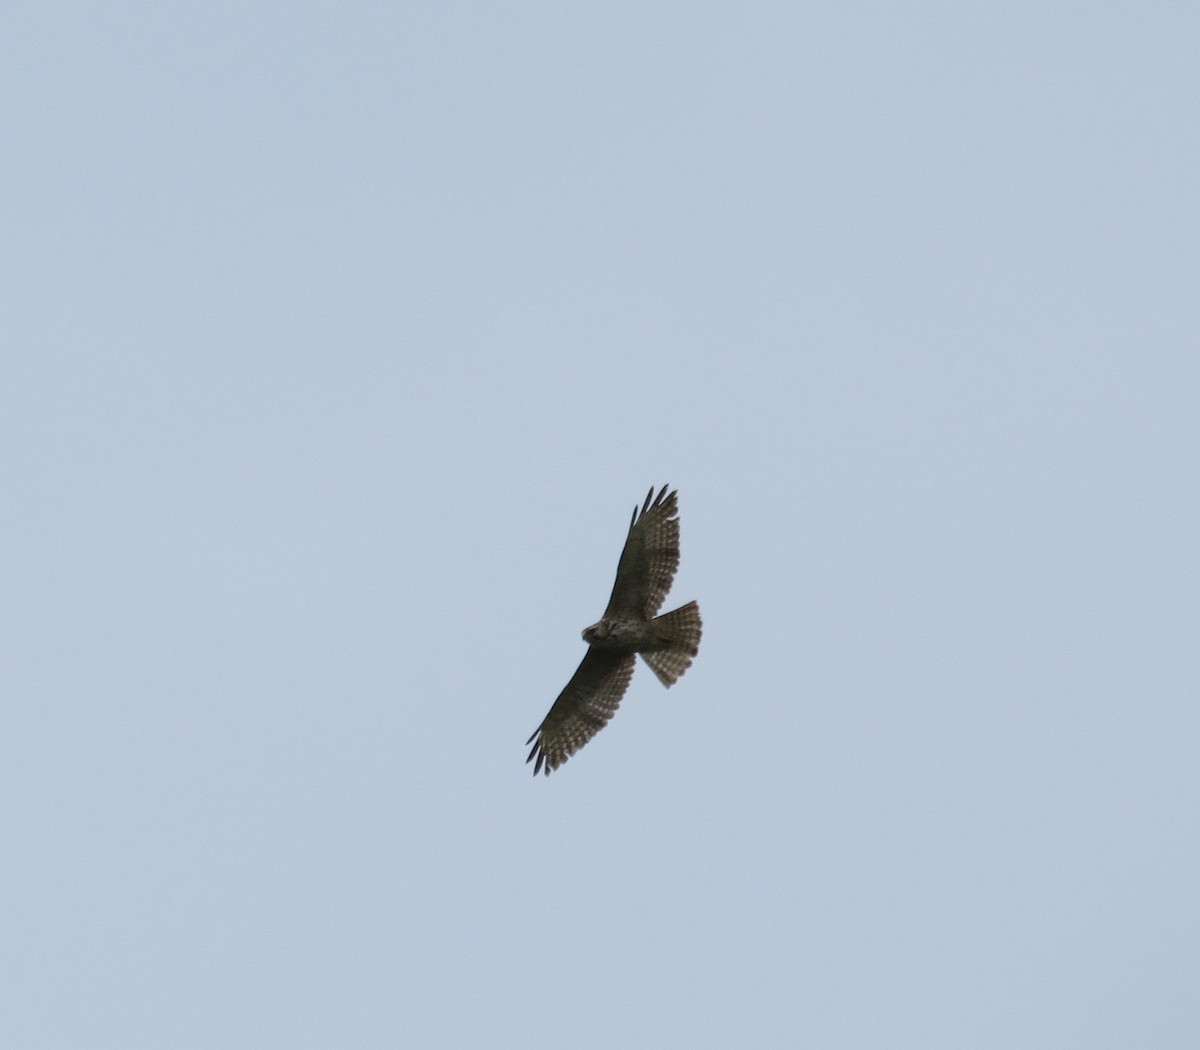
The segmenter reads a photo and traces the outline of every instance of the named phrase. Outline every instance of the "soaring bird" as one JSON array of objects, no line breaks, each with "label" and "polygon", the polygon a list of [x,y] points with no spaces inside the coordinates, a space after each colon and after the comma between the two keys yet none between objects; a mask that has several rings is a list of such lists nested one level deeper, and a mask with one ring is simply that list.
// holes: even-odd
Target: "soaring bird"
[{"label": "soaring bird", "polygon": [[577,670],[526,744],[535,742],[526,762],[535,760],[534,776],[543,770],[548,776],[601,730],[614,714],[630,682],[638,653],[667,688],[687,670],[698,651],[702,626],[698,604],[694,600],[662,616],[656,615],[670,589],[680,558],[677,494],[664,485],[656,496],[652,487],[640,509],[636,505],[618,567],[613,591],[602,618],[581,633],[589,648]]}]

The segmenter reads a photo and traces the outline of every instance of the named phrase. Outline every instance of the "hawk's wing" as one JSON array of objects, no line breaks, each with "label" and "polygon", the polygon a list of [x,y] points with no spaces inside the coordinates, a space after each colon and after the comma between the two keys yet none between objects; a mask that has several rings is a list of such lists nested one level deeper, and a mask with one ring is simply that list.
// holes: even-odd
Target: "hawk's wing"
[{"label": "hawk's wing", "polygon": [[526,743],[531,743],[538,738],[526,762],[536,759],[534,776],[544,767],[546,776],[563,763],[605,726],[617,709],[631,679],[635,661],[634,654],[622,655],[590,647],[576,671],[553,705],[542,723]]},{"label": "hawk's wing", "polygon": [[639,511],[635,507],[625,545],[620,558],[614,588],[604,615],[649,620],[656,615],[670,588],[680,560],[680,529],[677,513],[677,492],[668,492],[665,484],[656,497],[652,487]]}]

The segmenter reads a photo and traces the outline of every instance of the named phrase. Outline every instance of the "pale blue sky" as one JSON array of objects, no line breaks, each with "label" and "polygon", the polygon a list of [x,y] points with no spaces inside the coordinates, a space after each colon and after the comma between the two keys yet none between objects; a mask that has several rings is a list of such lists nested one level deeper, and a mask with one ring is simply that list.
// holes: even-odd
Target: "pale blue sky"
[{"label": "pale blue sky", "polygon": [[[388,1047],[769,1048],[1193,1048],[1200,1044],[1200,657],[1197,646],[1200,514],[1200,17],[1193,4],[893,4],[65,3],[9,5],[2,21],[3,367],[4,562],[0,1043],[15,1050]],[[632,506],[664,481],[679,487],[684,557],[670,603],[700,600],[706,633],[697,663],[669,693],[642,666],[613,724],[550,779],[530,777],[524,744],[584,652],[578,632],[602,611]]]}]

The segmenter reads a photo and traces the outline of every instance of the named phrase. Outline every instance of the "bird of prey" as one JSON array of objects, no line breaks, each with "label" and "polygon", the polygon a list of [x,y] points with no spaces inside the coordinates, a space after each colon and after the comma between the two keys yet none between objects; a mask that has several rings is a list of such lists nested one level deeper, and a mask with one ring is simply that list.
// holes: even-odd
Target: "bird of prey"
[{"label": "bird of prey", "polygon": [[657,615],[676,573],[680,557],[677,494],[664,485],[656,497],[652,487],[640,509],[635,506],[610,599],[602,618],[581,633],[589,648],[578,668],[527,743],[536,741],[526,762],[535,760],[534,773],[554,771],[601,730],[614,714],[630,682],[638,653],[667,688],[687,670],[698,651],[702,625],[698,604],[693,601],[661,616]]}]

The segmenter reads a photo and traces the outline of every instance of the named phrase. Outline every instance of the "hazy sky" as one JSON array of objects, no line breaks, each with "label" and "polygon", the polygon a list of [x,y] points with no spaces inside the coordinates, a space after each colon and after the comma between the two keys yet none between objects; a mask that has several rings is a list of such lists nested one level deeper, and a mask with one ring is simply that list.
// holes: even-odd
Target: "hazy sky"
[{"label": "hazy sky", "polygon": [[[326,1050],[330,1048],[1181,1048],[1200,1046],[1200,408],[1200,14],[1192,3],[893,4],[83,3],[11,4],[0,18],[3,234],[3,641],[0,752],[0,1043],[15,1050]],[[699,599],[706,629],[698,661],[670,693],[641,665],[612,725],[549,779],[531,777],[524,744],[584,653],[579,631],[603,611],[632,506],[664,481],[679,487],[684,555],[670,604]]]}]

